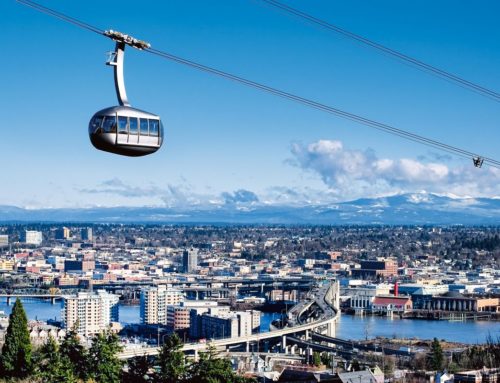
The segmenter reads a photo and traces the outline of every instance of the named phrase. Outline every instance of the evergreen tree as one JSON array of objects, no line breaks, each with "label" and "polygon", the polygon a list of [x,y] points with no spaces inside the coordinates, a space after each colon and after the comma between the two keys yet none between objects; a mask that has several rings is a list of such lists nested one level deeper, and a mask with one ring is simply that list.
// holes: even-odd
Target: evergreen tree
[{"label": "evergreen tree", "polygon": [[321,354],[321,363],[329,368],[333,367],[332,366],[332,358],[331,354],[325,352]]},{"label": "evergreen tree", "polygon": [[87,370],[90,378],[100,383],[119,383],[122,373],[123,362],[116,356],[122,349],[117,335],[110,332],[105,332],[96,335],[92,340],[92,344],[88,352],[87,359]]},{"label": "evergreen tree", "polygon": [[319,352],[314,352],[313,355],[313,365],[316,366],[320,366],[322,364],[321,357]]},{"label": "evergreen tree", "polygon": [[475,345],[468,348],[462,352],[453,354],[453,362],[462,369],[480,369],[484,367],[493,368],[500,366],[500,336],[495,340],[490,336],[488,336],[486,345]]},{"label": "evergreen tree", "polygon": [[22,378],[28,376],[31,370],[31,354],[32,350],[29,333],[27,325],[27,319],[25,311],[20,300],[17,298],[9,318],[9,325],[6,332],[5,341],[2,350],[1,360],[2,374],[7,377],[15,377]]},{"label": "evergreen tree", "polygon": [[80,342],[77,331],[78,323],[68,331],[60,346],[60,353],[63,357],[67,359],[72,370],[73,375],[85,381],[88,375],[87,362],[87,352],[84,346]]},{"label": "evergreen tree", "polygon": [[160,351],[157,362],[159,366],[159,370],[156,376],[156,381],[164,383],[172,383],[184,381],[186,377],[187,367],[184,354],[182,350],[182,343],[178,335],[175,333],[167,338]]},{"label": "evergreen tree", "polygon": [[430,367],[434,370],[438,371],[442,369],[443,367],[444,357],[442,348],[437,338],[434,338],[434,339],[431,345],[430,352]]},{"label": "evergreen tree", "polygon": [[201,353],[200,360],[192,365],[192,367],[189,382],[198,383],[243,383],[254,382],[254,380],[245,378],[236,374],[233,370],[231,363],[229,360],[217,357],[215,349],[211,346],[207,352]]},{"label": "evergreen tree", "polygon": [[38,353],[34,361],[35,362],[36,376],[41,378],[42,382],[59,383],[75,383],[77,380],[74,375],[71,363],[67,357],[61,355],[59,346],[53,338],[50,336],[46,343],[42,347]]},{"label": "evergreen tree", "polygon": [[128,360],[128,371],[124,374],[123,379],[123,383],[145,383],[151,381],[148,373],[151,367],[147,356],[140,356]]}]

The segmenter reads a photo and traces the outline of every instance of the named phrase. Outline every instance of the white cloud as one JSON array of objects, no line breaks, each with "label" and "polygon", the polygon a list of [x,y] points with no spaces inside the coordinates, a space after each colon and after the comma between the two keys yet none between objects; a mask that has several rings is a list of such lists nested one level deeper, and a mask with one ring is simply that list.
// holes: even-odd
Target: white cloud
[{"label": "white cloud", "polygon": [[83,193],[92,194],[111,194],[131,198],[141,198],[145,196],[157,195],[162,193],[163,191],[159,188],[154,185],[144,186],[133,186],[125,184],[123,181],[117,178],[113,178],[102,182],[96,187],[92,188],[80,188],[79,191]]},{"label": "white cloud", "polygon": [[94,187],[77,189],[80,193],[98,195],[107,195],[115,198],[120,196],[119,204],[129,205],[134,206],[138,203],[142,203],[146,200],[148,205],[162,206],[172,208],[186,208],[193,207],[200,208],[209,207],[214,205],[235,204],[247,204],[258,203],[259,199],[257,195],[251,191],[243,189],[239,189],[232,192],[211,193],[200,193],[194,190],[194,188],[185,181],[176,185],[168,184],[164,187],[160,187],[154,184],[139,186],[128,184],[117,178],[106,180]]},{"label": "white cloud", "polygon": [[397,159],[379,158],[373,150],[369,149],[363,151],[345,149],[341,141],[320,140],[307,145],[299,144],[292,145],[291,152],[293,156],[292,163],[301,168],[319,175],[327,187],[340,199],[346,199],[385,195],[406,192],[414,192],[421,189],[436,193],[451,193],[461,196],[496,196],[500,194],[500,170],[486,166],[481,169],[474,168],[472,163],[462,166],[453,167],[444,163],[404,158]]},{"label": "white cloud", "polygon": [[248,190],[240,189],[233,192],[234,193],[222,192],[221,196],[224,200],[226,204],[250,203],[255,203],[259,202],[259,199],[255,193]]},{"label": "white cloud", "polygon": [[171,184],[160,186],[156,184],[129,184],[118,178],[106,180],[96,186],[78,189],[82,194],[93,195],[96,200],[104,201],[105,205],[150,205],[177,208],[194,208],[201,209],[219,206],[252,206],[260,204],[271,205],[310,205],[333,204],[340,201],[347,201],[359,198],[380,197],[402,193],[414,193],[424,190],[428,192],[453,197],[491,197],[500,196],[500,170],[486,166],[480,169],[474,168],[472,163],[465,163],[461,166],[454,166],[449,162],[438,161],[436,155],[418,159],[404,158],[380,158],[372,149],[360,150],[352,150],[344,147],[343,142],[331,140],[321,140],[308,144],[294,144],[291,149],[292,158],[286,161],[316,176],[323,182],[311,180],[303,181],[294,186],[288,185],[276,186],[272,185],[260,191],[241,189],[230,191],[217,191],[208,189],[204,192],[197,191],[186,179],[175,185]]}]

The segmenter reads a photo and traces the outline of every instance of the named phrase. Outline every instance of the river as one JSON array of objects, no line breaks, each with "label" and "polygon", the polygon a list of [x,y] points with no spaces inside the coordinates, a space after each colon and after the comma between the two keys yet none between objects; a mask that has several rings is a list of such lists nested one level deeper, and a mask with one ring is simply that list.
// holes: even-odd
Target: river
[{"label": "river", "polygon": [[[391,319],[383,317],[358,316],[342,315],[336,327],[336,336],[340,338],[357,340],[379,336],[405,338],[417,337],[421,339],[430,339],[435,338],[472,344],[485,342],[489,334],[495,339],[500,338],[500,322],[486,321],[478,321],[456,322],[401,319]],[[61,307],[60,303],[53,304],[46,302],[27,301],[23,303],[29,319],[47,320],[52,319],[60,319],[61,313]],[[120,305],[119,310],[120,322],[123,324],[139,322],[139,307]],[[261,319],[261,331],[268,331],[270,322],[280,316],[276,313],[263,313]],[[9,315],[12,305],[8,306],[4,298],[0,303],[0,310]]]},{"label": "river", "polygon": [[480,343],[484,343],[490,334],[496,340],[500,335],[500,322],[490,321],[469,321],[461,322],[437,321],[410,319],[392,319],[384,317],[372,316],[359,317],[361,316],[342,315],[336,327],[336,336],[345,339],[352,339],[356,340],[381,336],[391,338],[409,338],[416,337],[422,339],[433,339],[434,337],[446,340],[471,344]]}]

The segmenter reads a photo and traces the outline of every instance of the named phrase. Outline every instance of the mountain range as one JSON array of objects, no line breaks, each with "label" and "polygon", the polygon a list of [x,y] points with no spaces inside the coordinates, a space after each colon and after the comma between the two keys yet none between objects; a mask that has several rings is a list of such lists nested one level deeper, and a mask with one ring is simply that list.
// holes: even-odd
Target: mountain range
[{"label": "mountain range", "polygon": [[253,201],[249,203],[228,203],[203,206],[195,206],[171,208],[163,207],[103,207],[81,208],[28,209],[12,206],[0,206],[0,222],[80,222],[111,223],[196,223],[245,224],[325,224],[334,225],[357,224],[420,224],[500,225],[500,198],[464,198],[421,192],[374,198],[365,198],[345,202],[311,205],[286,205],[268,204]]}]

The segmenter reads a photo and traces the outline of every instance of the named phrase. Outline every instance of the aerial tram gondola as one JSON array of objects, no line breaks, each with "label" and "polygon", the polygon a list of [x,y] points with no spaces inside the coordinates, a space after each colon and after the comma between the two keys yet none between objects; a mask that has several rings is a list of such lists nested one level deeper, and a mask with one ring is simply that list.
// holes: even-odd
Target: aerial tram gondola
[{"label": "aerial tram gondola", "polygon": [[123,71],[124,52],[126,44],[141,50],[151,47],[148,43],[116,31],[110,30],[103,33],[116,42],[115,51],[111,53],[106,64],[114,67],[114,74],[115,88],[119,105],[106,108],[96,112],[89,122],[89,137],[94,147],[100,150],[122,155],[136,157],[154,153],[160,148],[163,142],[163,127],[160,116],[131,107],[126,94]]},{"label": "aerial tram gondola", "polygon": [[[98,149],[118,154],[130,156],[142,156],[156,152],[161,147],[163,140],[163,127],[159,116],[131,107],[126,96],[123,75],[123,59],[125,44],[133,47],[172,61],[246,85],[302,104],[370,127],[391,134],[463,157],[472,158],[474,167],[480,168],[485,164],[500,169],[500,161],[491,158],[480,156],[467,150],[459,148],[355,114],[257,82],[156,49],[151,49],[149,44],[125,34],[111,30],[105,31],[77,19],[41,5],[31,0],[16,0],[23,4],[97,34],[106,36],[116,41],[116,48],[107,64],[114,66],[115,84],[119,105],[101,110],[94,115],[89,124],[89,134],[92,144]],[[470,85],[484,94],[500,99],[500,94],[474,84],[439,69],[440,73]],[[418,62],[432,69],[437,69],[424,63]]]}]

